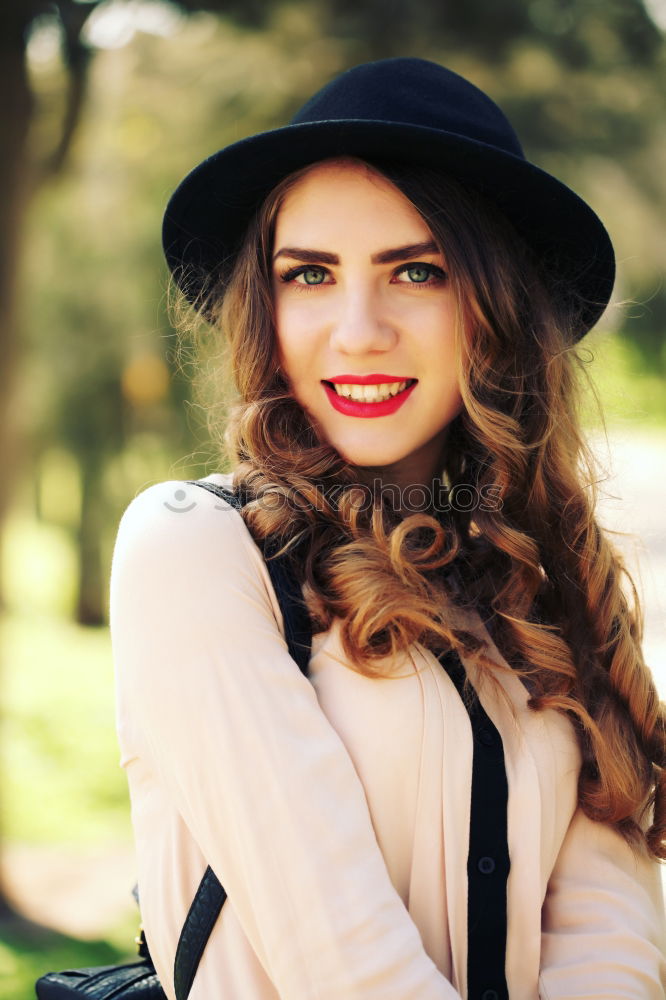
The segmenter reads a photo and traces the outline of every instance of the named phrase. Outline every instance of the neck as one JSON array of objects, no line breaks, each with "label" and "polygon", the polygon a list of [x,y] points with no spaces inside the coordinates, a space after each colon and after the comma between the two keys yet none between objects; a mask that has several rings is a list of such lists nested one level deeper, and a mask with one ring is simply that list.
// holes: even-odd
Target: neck
[{"label": "neck", "polygon": [[446,501],[445,492],[446,487],[442,475],[443,459],[441,455],[427,463],[418,460],[419,456],[411,455],[401,462],[385,466],[369,466],[357,467],[359,481],[372,489],[373,493],[381,493],[389,508],[402,517],[417,513],[436,513]]}]

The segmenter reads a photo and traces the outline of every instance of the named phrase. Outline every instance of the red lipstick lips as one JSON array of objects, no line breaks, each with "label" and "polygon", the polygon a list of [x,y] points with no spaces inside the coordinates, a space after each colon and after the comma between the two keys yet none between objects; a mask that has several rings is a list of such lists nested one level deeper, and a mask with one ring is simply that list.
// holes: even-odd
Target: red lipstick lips
[{"label": "red lipstick lips", "polygon": [[[330,403],[338,412],[355,417],[379,417],[392,414],[402,406],[416,386],[418,381],[405,377],[398,377],[394,375],[374,374],[364,376],[354,375],[339,375],[322,382]],[[403,390],[390,398],[379,402],[363,402],[347,398],[340,395],[331,387],[331,383],[338,384],[361,385],[375,385],[385,383],[405,382],[411,382]]]}]

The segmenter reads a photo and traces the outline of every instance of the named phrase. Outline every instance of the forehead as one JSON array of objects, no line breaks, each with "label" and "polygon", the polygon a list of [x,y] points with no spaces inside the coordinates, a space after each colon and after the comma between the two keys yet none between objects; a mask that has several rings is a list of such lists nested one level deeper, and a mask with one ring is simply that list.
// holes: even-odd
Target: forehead
[{"label": "forehead", "polygon": [[323,161],[314,165],[294,183],[281,202],[276,221],[276,238],[294,229],[313,231],[348,229],[351,221],[355,232],[366,232],[368,225],[372,228],[409,230],[415,237],[424,238],[430,231],[414,206],[391,181],[368,165],[342,158]]}]

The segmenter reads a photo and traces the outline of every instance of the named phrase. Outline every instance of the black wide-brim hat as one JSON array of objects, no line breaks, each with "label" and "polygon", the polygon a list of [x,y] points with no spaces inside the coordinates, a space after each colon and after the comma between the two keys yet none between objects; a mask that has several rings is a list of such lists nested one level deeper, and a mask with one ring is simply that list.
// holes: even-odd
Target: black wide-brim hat
[{"label": "black wide-brim hat", "polygon": [[593,210],[567,186],[526,159],[518,138],[503,112],[487,95],[459,75],[435,63],[417,58],[392,58],[354,66],[328,83],[298,111],[287,126],[250,136],[216,152],[188,174],[175,191],[167,205],[163,226],[163,244],[167,262],[179,286],[189,300],[205,310],[205,295],[220,277],[228,276],[250,220],[272,188],[289,173],[323,159],[346,155],[428,166],[439,170],[496,204],[531,248],[551,289],[580,303],[580,325],[575,338],[582,337],[597,321],[611,297],[615,273],[614,251],[607,231]]}]

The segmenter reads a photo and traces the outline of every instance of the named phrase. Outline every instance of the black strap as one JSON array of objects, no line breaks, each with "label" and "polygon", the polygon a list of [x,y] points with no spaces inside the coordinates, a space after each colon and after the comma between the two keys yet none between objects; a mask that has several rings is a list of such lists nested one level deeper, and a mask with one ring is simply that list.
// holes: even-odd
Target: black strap
[{"label": "black strap", "polygon": [[[177,1000],[187,1000],[205,947],[227,896],[225,891],[212,869],[208,865],[187,915],[179,938],[174,965],[174,984]],[[278,546],[269,539],[264,548],[266,563],[283,615],[286,640],[290,654],[304,674],[308,676],[312,632],[309,618],[297,579],[287,562],[287,557],[274,554]],[[243,495],[212,483],[200,481],[188,481],[186,483],[204,488],[228,502],[239,510],[248,499]]]},{"label": "black strap", "polygon": [[505,969],[507,926],[507,880],[510,867],[507,834],[508,787],[501,736],[485,711],[471,686],[464,690],[466,674],[457,652],[450,650],[441,655],[440,660],[459,693],[469,714],[473,737],[473,756],[469,845],[467,866],[468,882],[468,1000],[509,1000]]},{"label": "black strap", "polygon": [[279,546],[270,540],[264,547],[267,568],[283,614],[285,637],[290,655],[294,659],[305,676],[308,677],[312,635],[312,624],[303,598],[298,574],[294,573],[293,566],[298,550],[286,555],[274,555]]},{"label": "black strap", "polygon": [[187,1000],[205,947],[227,896],[226,892],[212,870],[208,865],[187,915],[179,938],[174,965],[174,986],[177,1000]]},{"label": "black strap", "polygon": [[[279,542],[270,538],[263,543],[262,550],[275,592],[283,614],[286,641],[290,655],[294,659],[305,676],[308,676],[308,666],[310,657],[312,629],[310,619],[303,598],[297,575],[293,571],[293,560],[298,557],[294,552],[283,555],[274,555],[279,549]],[[186,481],[204,488],[228,502],[237,509],[241,508],[248,498],[218,485],[202,481]]]}]

